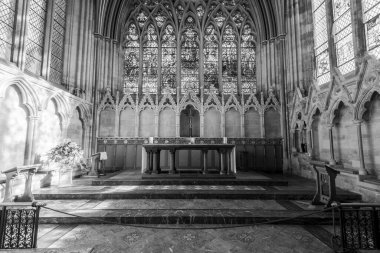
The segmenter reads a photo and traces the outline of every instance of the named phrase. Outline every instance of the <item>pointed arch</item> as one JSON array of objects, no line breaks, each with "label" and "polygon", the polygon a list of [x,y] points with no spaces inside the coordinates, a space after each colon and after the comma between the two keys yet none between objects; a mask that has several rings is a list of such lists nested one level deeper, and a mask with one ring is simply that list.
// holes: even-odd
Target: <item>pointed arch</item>
[{"label": "pointed arch", "polygon": [[38,112],[41,106],[41,102],[37,93],[33,87],[33,85],[28,82],[23,78],[11,78],[9,79],[4,81],[3,85],[0,86],[0,99],[5,97],[6,92],[8,88],[9,87],[13,85],[17,87],[19,90],[21,94],[21,98],[22,104],[26,107],[28,111],[30,116],[38,116]]}]

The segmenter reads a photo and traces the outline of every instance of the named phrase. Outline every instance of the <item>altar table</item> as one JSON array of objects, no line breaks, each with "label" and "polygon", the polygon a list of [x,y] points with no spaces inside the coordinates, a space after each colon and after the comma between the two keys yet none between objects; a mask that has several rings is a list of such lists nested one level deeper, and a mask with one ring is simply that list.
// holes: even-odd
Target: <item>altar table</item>
[{"label": "altar table", "polygon": [[220,174],[225,174],[236,173],[236,149],[235,145],[231,144],[146,144],[142,146],[142,173],[150,174],[153,173],[157,174],[161,171],[159,167],[160,165],[160,154],[161,150],[168,150],[170,154],[170,165],[169,174],[174,174],[178,171],[175,167],[175,159],[177,150],[200,150],[202,153],[203,167],[201,170],[203,174],[207,174],[207,154],[209,150],[214,150],[218,151],[220,159]]}]

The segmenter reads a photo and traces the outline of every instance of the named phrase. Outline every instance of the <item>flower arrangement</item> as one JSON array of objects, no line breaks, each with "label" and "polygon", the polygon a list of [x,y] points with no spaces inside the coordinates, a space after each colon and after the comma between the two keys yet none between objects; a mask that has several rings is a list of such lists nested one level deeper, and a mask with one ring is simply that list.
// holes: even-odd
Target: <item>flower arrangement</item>
[{"label": "flower arrangement", "polygon": [[52,148],[45,154],[41,157],[43,162],[49,163],[50,164],[54,164],[58,165],[61,169],[67,167],[72,168],[80,165],[82,160],[83,160],[83,151],[80,146],[76,143],[69,140],[65,140],[64,142]]}]

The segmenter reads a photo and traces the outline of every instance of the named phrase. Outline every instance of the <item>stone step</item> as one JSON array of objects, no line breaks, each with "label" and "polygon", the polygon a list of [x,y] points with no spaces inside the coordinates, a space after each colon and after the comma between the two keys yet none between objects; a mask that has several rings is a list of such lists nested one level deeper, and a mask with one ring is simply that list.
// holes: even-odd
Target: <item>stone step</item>
[{"label": "stone step", "polygon": [[[183,189],[179,188],[171,189],[158,188],[146,189],[139,189],[138,186],[110,186],[100,190],[96,190],[89,187],[85,190],[76,190],[74,186],[70,189],[46,190],[40,191],[34,194],[36,200],[41,200],[76,199],[97,199],[101,200],[110,199],[247,199],[270,200],[311,200],[314,196],[315,192],[311,190],[282,190],[270,189],[259,186],[245,186],[245,189],[228,186],[223,189]],[[356,201],[360,200],[360,195],[358,194],[342,191],[338,191],[338,200],[342,202],[351,201]]]},{"label": "stone step", "polygon": [[313,214],[317,210],[273,210],[237,209],[149,209],[64,209],[60,211],[81,216],[75,217],[44,209],[41,213],[39,222],[42,224],[102,224],[113,223],[130,224],[177,225],[194,225],[198,224],[223,225],[236,225],[240,224],[249,225],[255,225],[256,223],[271,222],[284,220],[275,224],[298,225],[327,225],[332,224],[332,217],[331,212],[325,212]]},{"label": "stone step", "polygon": [[106,186],[129,185],[238,185],[261,186],[288,186],[288,180],[276,179],[222,179],[218,178],[212,180],[204,178],[170,178],[172,179],[164,178],[159,178],[155,179],[129,180],[111,179],[101,180],[103,179],[93,180],[91,184],[94,186]]}]

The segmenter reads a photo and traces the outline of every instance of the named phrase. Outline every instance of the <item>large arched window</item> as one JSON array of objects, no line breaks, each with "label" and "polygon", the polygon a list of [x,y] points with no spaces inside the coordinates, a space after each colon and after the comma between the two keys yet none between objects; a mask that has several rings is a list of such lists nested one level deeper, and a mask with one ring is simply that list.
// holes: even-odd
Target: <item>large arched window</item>
[{"label": "large arched window", "polygon": [[16,1],[14,0],[2,0],[4,1],[0,1],[0,57],[10,60],[11,51],[13,40],[13,33],[14,29],[15,15]]},{"label": "large arched window", "polygon": [[378,58],[380,58],[380,0],[363,0],[364,19],[366,30],[366,36],[367,48],[368,52]]},{"label": "large arched window", "polygon": [[[182,94],[190,90],[198,93],[202,91],[207,94],[212,86],[226,94],[242,91],[246,93],[251,91],[256,85],[256,35],[252,18],[246,10],[248,0],[234,1],[229,0],[213,1],[196,0],[188,1],[135,1],[135,7],[126,23],[124,40],[125,70],[125,86],[135,93],[139,91],[154,93],[164,89],[173,93],[180,89]],[[129,24],[136,24],[134,27],[136,40],[130,38],[131,28]],[[158,38],[153,40],[147,38],[149,28],[153,33],[151,37]],[[144,58],[139,61],[138,55]]]}]

